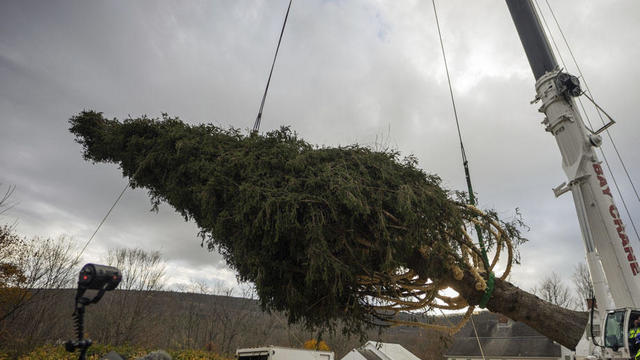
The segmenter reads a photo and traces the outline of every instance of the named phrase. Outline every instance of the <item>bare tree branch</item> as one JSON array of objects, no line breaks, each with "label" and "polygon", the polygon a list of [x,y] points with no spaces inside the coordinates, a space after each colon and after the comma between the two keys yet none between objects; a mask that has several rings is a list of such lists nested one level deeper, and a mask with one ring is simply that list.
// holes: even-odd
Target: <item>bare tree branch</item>
[{"label": "bare tree branch", "polygon": [[544,278],[537,287],[534,288],[532,292],[544,300],[564,308],[571,309],[576,308],[576,301],[568,287],[563,284],[562,280],[558,274],[553,272]]},{"label": "bare tree branch", "polygon": [[594,295],[593,294],[593,286],[590,275],[588,267],[585,263],[578,263],[574,269],[573,278],[574,284],[576,288],[577,295],[579,298],[578,303],[582,305],[582,310],[588,310],[587,299],[591,299]]}]

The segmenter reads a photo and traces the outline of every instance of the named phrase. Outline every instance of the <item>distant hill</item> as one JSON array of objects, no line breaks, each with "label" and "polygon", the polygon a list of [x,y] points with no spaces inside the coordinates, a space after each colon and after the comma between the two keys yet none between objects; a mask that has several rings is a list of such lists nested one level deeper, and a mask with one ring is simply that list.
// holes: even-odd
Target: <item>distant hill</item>
[{"label": "distant hill", "polygon": [[[221,353],[233,354],[237,348],[270,345],[301,347],[307,339],[317,338],[319,334],[311,332],[298,325],[288,326],[285,314],[263,312],[256,300],[235,297],[167,291],[156,291],[150,292],[114,290],[106,294],[100,302],[87,308],[85,320],[86,334],[96,343],[117,345],[131,344],[152,348],[205,349]],[[47,343],[59,343],[74,337],[72,317],[75,290],[70,289],[43,290],[18,314],[0,325],[0,346],[29,349]],[[446,348],[452,340],[440,333],[409,327],[394,327],[381,330],[371,330],[367,339],[401,344],[422,359],[442,359]],[[350,350],[361,345],[360,338],[347,338],[338,332],[334,334],[323,334],[322,339],[327,342],[338,358]],[[442,322],[440,318],[404,314],[402,319]]]}]

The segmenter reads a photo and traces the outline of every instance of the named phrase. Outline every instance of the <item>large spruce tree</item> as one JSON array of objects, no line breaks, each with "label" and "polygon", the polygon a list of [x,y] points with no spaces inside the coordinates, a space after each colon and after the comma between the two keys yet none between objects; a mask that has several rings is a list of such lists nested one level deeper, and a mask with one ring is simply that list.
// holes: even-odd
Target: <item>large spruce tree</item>
[{"label": "large spruce tree", "polygon": [[[147,188],[154,204],[166,201],[187,219],[193,219],[200,228],[204,243],[211,250],[218,250],[241,279],[255,284],[262,306],[269,310],[285,311],[292,322],[302,322],[312,327],[332,327],[339,323],[347,332],[360,333],[367,324],[386,325],[397,323],[394,316],[400,310],[431,306],[443,300],[451,305],[476,305],[480,302],[486,287],[487,274],[476,270],[467,259],[482,259],[464,230],[477,225],[494,251],[506,247],[498,241],[507,237],[516,242],[523,241],[516,226],[501,221],[494,214],[476,211],[455,200],[452,194],[441,187],[439,178],[417,168],[413,158],[402,159],[397,152],[377,152],[365,147],[316,148],[300,139],[287,128],[260,135],[208,125],[189,126],[176,118],[112,120],[104,118],[101,113],[86,111],[71,118],[71,131],[83,147],[85,160],[117,163],[132,186]],[[487,308],[528,324],[547,336],[573,349],[585,329],[587,314],[560,308],[519,289],[498,277]],[[455,289],[461,297],[450,299],[437,294],[437,290],[447,287]],[[486,262],[479,270],[489,268]]]}]

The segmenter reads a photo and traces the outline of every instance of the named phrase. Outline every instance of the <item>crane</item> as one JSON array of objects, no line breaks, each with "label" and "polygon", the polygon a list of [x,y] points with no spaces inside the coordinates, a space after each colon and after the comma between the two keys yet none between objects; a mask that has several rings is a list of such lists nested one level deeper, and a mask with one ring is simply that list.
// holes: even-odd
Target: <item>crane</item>
[{"label": "crane", "polygon": [[594,150],[602,144],[601,134],[611,123],[594,132],[586,126],[576,105],[575,98],[583,95],[578,78],[560,69],[557,63],[531,0],[505,0],[510,12],[536,81],[535,86],[536,93],[534,102],[540,104],[539,111],[546,115],[542,125],[555,138],[562,157],[562,166],[568,180],[552,190],[557,197],[570,192],[573,198],[586,252],[587,263],[593,284],[601,332],[587,356],[591,358],[629,358],[636,354],[630,354],[629,333],[633,320],[640,315],[640,265],[631,245],[603,169]]}]

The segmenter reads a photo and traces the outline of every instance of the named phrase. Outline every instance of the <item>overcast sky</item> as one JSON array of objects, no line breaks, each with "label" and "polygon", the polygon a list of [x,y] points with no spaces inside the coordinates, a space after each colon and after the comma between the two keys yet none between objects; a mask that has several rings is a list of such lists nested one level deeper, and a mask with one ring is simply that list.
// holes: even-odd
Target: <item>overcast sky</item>
[{"label": "overcast sky", "polygon": [[[0,189],[15,184],[14,207],[0,219],[1,224],[16,222],[20,234],[48,236],[69,235],[83,246],[126,183],[116,165],[87,163],[68,130],[68,118],[87,108],[103,112],[108,117],[175,115],[192,124],[205,122],[248,129],[253,126],[288,0],[133,1],[44,1],[4,0],[0,2]],[[288,124],[310,143],[330,146],[356,143],[395,148],[406,154],[416,154],[423,169],[440,175],[449,189],[465,189],[457,135],[430,1],[336,0],[298,0],[293,3],[260,129],[266,131]],[[568,280],[576,264],[584,260],[584,250],[571,196],[555,199],[551,189],[565,180],[554,138],[544,131],[536,105],[528,103],[534,98],[534,80],[504,1],[440,0],[438,8],[475,189],[483,207],[494,208],[508,219],[518,207],[531,228],[529,242],[521,248],[522,262],[510,280],[527,289],[554,270]],[[550,0],[597,101],[619,121],[610,131],[635,181],[640,181],[640,129],[637,106],[640,93],[640,21],[640,3],[636,0]],[[235,277],[217,254],[201,249],[195,224],[187,223],[166,204],[155,214],[144,189],[128,190],[84,255],[84,261],[100,262],[109,248],[132,247],[161,251],[167,260],[170,286],[197,280],[234,286]],[[606,138],[604,147],[636,222],[640,224],[640,208]],[[640,251],[639,240],[632,235],[635,251]]]}]

